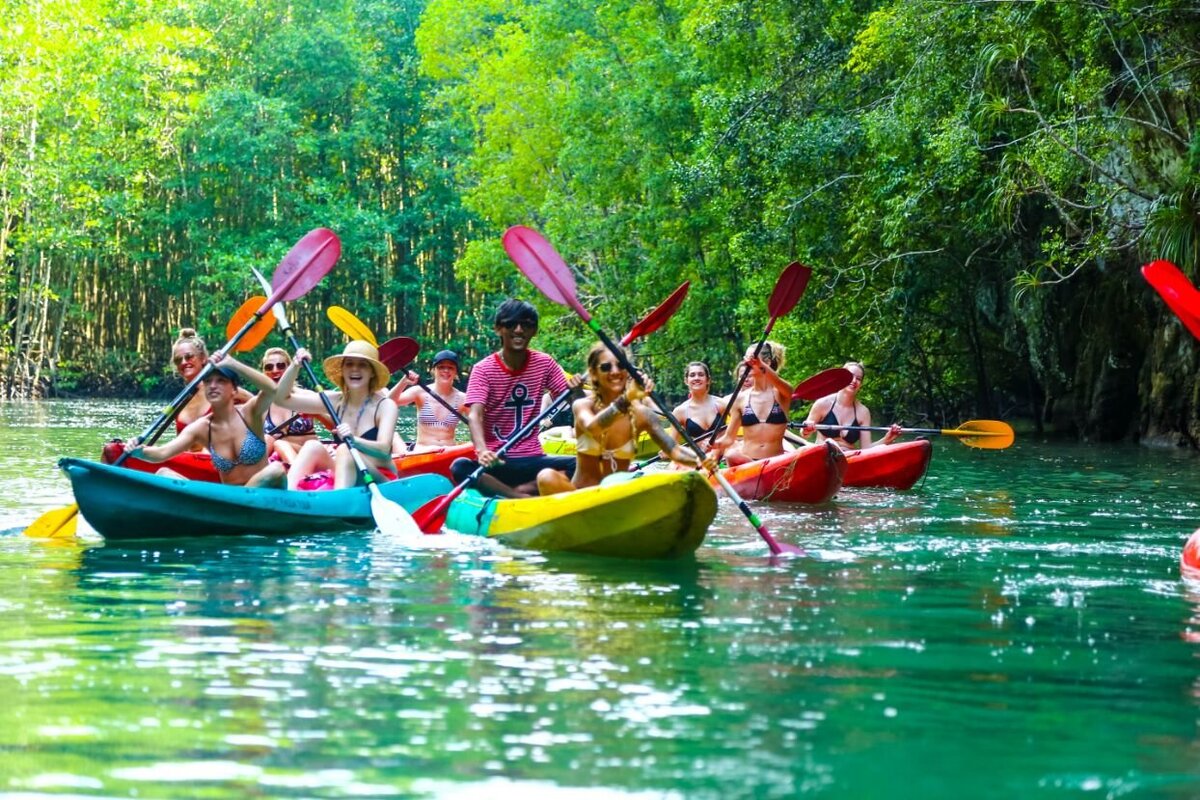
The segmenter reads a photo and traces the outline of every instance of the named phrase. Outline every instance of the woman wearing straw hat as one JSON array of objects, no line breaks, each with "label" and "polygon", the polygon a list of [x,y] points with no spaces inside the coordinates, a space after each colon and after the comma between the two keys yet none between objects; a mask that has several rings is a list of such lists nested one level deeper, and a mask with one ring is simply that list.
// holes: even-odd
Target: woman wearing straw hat
[{"label": "woman wearing straw hat", "polygon": [[[300,488],[308,476],[327,470],[333,471],[333,489],[353,486],[357,479],[357,467],[344,441],[352,438],[369,469],[382,481],[396,478],[391,459],[392,441],[398,415],[397,405],[385,393],[389,372],[379,360],[377,348],[364,340],[353,340],[346,345],[342,353],[325,359],[323,365],[324,375],[339,388],[326,394],[341,421],[335,431],[342,441],[332,455],[319,441],[308,441],[300,450],[288,473],[289,488]],[[295,381],[302,361],[311,359],[310,353],[302,347],[279,380],[277,404],[295,411],[318,414],[326,410],[317,392],[295,387]]]},{"label": "woman wearing straw hat", "polygon": [[465,394],[454,386],[459,374],[460,364],[456,352],[447,349],[439,351],[434,357],[432,364],[433,386],[420,387],[417,374],[410,371],[391,389],[390,396],[400,406],[418,404],[416,445],[412,453],[456,445],[456,431],[458,423],[468,410],[465,404]]}]

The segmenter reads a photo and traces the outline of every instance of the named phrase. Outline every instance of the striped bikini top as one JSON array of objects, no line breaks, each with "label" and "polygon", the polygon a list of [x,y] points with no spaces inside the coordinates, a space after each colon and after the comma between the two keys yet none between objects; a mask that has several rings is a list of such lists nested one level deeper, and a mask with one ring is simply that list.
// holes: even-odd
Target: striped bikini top
[{"label": "striped bikini top", "polygon": [[213,449],[211,442],[211,419],[209,420],[207,449],[210,453],[213,467],[222,473],[228,472],[238,465],[254,465],[266,458],[267,448],[265,441],[256,434],[246,423],[240,412],[235,411],[246,427],[247,431],[236,460],[230,460],[222,456]]},{"label": "striped bikini top", "polygon": [[[422,400],[417,416],[418,425],[447,428],[453,428],[459,423],[459,418],[440,405],[431,394],[435,390],[431,389],[427,392],[422,392]],[[465,402],[465,395],[455,388],[447,402],[453,408],[461,408]],[[439,416],[439,412],[445,416]]]}]

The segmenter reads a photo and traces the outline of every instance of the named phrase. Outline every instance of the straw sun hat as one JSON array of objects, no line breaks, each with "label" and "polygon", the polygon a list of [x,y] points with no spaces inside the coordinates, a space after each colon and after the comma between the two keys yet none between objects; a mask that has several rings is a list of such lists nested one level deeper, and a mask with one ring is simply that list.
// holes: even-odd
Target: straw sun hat
[{"label": "straw sun hat", "polygon": [[341,354],[328,357],[322,363],[323,369],[328,379],[339,386],[343,386],[343,363],[346,358],[357,358],[367,361],[371,366],[374,373],[376,389],[386,387],[390,377],[390,373],[387,369],[378,359],[378,349],[366,341],[360,340],[351,340],[345,347]]}]

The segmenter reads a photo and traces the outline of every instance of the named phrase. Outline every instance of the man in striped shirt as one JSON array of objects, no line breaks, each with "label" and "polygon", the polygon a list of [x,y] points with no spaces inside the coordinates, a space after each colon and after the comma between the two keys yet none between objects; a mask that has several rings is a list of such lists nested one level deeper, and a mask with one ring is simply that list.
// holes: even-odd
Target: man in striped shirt
[{"label": "man in striped shirt", "polygon": [[458,458],[450,468],[455,482],[462,482],[481,464],[488,470],[477,480],[477,487],[482,493],[510,497],[523,497],[537,494],[536,476],[540,470],[547,467],[573,474],[575,466],[574,456],[545,456],[535,426],[507,449],[502,460],[496,454],[503,444],[540,413],[545,393],[556,397],[579,386],[580,379],[568,376],[552,357],[528,346],[538,327],[538,311],[526,301],[508,299],[498,307],[494,320],[494,328],[501,341],[501,349],[478,362],[471,371],[465,401],[471,437],[476,450],[476,460]]}]

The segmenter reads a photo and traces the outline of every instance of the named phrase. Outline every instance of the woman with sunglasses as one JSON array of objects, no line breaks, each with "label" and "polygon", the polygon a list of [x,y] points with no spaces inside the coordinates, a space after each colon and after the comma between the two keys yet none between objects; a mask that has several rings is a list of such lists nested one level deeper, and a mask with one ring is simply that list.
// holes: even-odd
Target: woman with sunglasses
[{"label": "woman with sunglasses", "polygon": [[598,485],[608,475],[627,471],[637,451],[637,438],[643,430],[677,463],[692,467],[701,467],[700,459],[689,449],[675,442],[660,426],[655,410],[643,402],[646,393],[631,380],[616,357],[601,341],[590,349],[587,359],[591,391],[573,404],[577,445],[577,462],[573,478],[555,469],[543,469],[538,476],[539,494],[546,495]]},{"label": "woman with sunglasses", "polygon": [[466,395],[455,387],[459,372],[459,359],[455,352],[447,349],[438,352],[434,357],[431,370],[434,380],[432,386],[420,387],[417,374],[410,371],[391,389],[390,396],[400,406],[417,404],[416,443],[411,452],[420,452],[456,445],[457,427],[461,416],[467,414]]},{"label": "woman with sunglasses", "polygon": [[[177,372],[185,384],[190,383],[204,366],[209,357],[205,342],[193,328],[181,328],[172,348],[172,360]],[[195,391],[175,416],[176,431],[179,435],[188,424],[211,413],[211,407],[204,391]],[[238,386],[235,396],[235,402],[239,404],[247,402],[254,395]],[[203,450],[203,446],[198,444],[191,449],[197,451]]]},{"label": "woman with sunglasses", "polygon": [[783,442],[788,423],[787,413],[791,402],[792,387],[778,374],[784,363],[785,348],[777,342],[766,341],[755,359],[753,348],[747,350],[744,360],[739,365],[739,373],[748,364],[750,368],[748,382],[739,391],[725,432],[711,447],[710,452],[719,460],[722,456],[731,466],[781,455],[785,450]]},{"label": "woman with sunglasses", "polygon": [[[325,416],[294,412],[278,404],[272,404],[266,414],[267,431],[275,440],[274,451],[284,463],[290,465],[305,442],[317,439],[314,420],[319,420],[328,428],[332,428],[332,422],[327,422]],[[271,347],[262,356],[261,371],[273,381],[278,382],[290,364],[292,359],[284,348]]]},{"label": "woman with sunglasses", "polygon": [[[849,361],[842,366],[852,374],[851,383],[837,393],[821,398],[814,403],[804,423],[802,433],[807,436],[817,431],[817,443],[828,438],[844,450],[865,449],[875,446],[891,444],[903,431],[898,424],[893,424],[879,442],[872,442],[871,431],[857,430],[857,426],[872,426],[870,410],[857,398],[865,373],[865,368],[860,362]],[[838,431],[819,432],[814,427],[818,425],[846,426]]]}]

